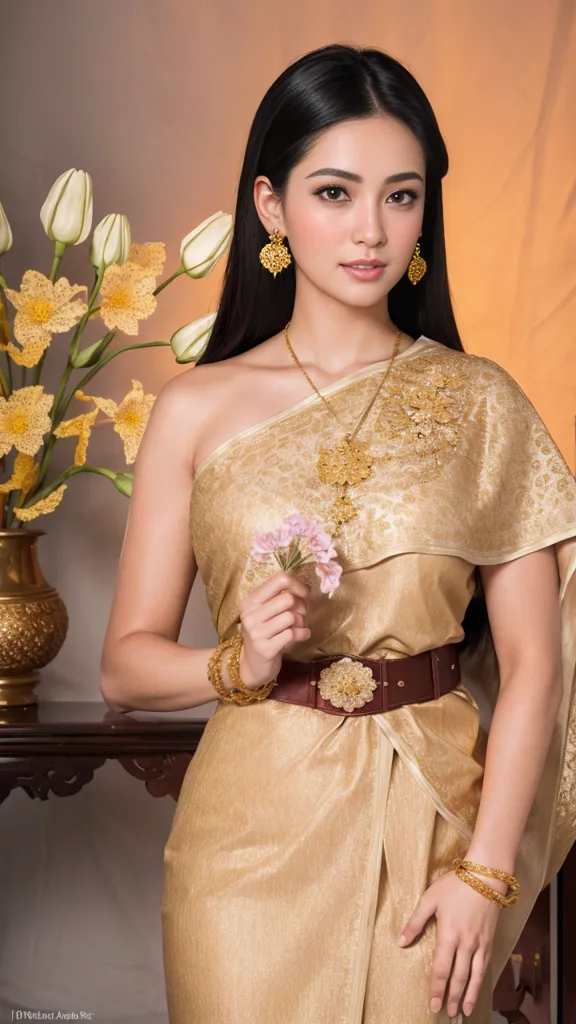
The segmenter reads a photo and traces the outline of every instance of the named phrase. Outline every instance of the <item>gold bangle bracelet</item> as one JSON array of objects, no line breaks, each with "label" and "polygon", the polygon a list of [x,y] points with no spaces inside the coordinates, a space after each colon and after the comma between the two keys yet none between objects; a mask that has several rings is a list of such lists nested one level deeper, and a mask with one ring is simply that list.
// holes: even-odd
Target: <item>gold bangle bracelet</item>
[{"label": "gold bangle bracelet", "polygon": [[[505,908],[512,907],[518,902],[520,886],[517,878],[511,874],[502,870],[488,867],[470,861],[457,858],[453,862],[458,877],[487,898]],[[471,872],[476,872],[483,875],[495,878],[506,883],[510,891],[505,896],[475,877]]]},{"label": "gold bangle bracelet", "polygon": [[240,631],[233,639],[233,649],[228,662],[228,669],[233,689],[238,691],[244,695],[251,697],[253,701],[265,699],[269,695],[276,684],[277,677],[265,684],[257,688],[249,688],[241,679],[239,666],[241,653],[243,642],[243,638]]},{"label": "gold bangle bracelet", "polygon": [[219,699],[223,702],[244,705],[252,702],[248,697],[233,688],[229,689],[225,686],[222,676],[222,667],[221,662],[222,656],[225,650],[233,646],[234,642],[234,637],[221,642],[210,657],[207,669],[208,678],[218,695]]},{"label": "gold bangle bracelet", "polygon": [[[269,694],[276,683],[276,679],[256,689],[245,686],[240,677],[239,670],[239,657],[242,644],[242,638],[240,634],[220,642],[209,658],[207,669],[208,679],[218,695],[219,699],[227,703],[234,703],[242,706],[264,699]],[[225,685],[222,676],[222,657],[225,651],[230,648],[232,649],[228,665],[228,672],[233,685],[228,689]]]},{"label": "gold bangle bracelet", "polygon": [[222,676],[222,670],[221,661],[224,651],[232,646],[234,639],[229,639],[219,643],[208,660],[207,671],[208,679],[215,690],[220,700],[227,702],[236,702],[234,695],[225,685]]}]

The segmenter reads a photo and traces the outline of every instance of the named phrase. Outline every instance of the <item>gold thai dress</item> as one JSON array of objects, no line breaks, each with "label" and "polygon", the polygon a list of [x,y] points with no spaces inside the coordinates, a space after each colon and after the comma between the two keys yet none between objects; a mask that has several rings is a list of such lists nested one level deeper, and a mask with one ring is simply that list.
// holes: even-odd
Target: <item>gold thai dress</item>
[{"label": "gold thai dress", "polygon": [[[398,937],[426,887],[468,850],[479,805],[488,730],[499,687],[498,666],[490,631],[486,645],[461,656],[462,683],[439,699],[378,714],[345,717],[272,699],[243,707],[219,701],[187,770],[164,855],[163,945],[170,1024],[429,1024],[449,1019],[429,1010],[429,983],[436,924],[434,916],[408,948],[398,947]],[[491,959],[471,1023],[489,1024],[493,989],[538,896],[560,867],[576,835],[576,480],[533,405],[509,373],[490,359],[456,351],[422,335],[396,362],[360,434],[374,458],[371,476],[349,492],[360,513],[343,527],[336,544],[343,570],[340,585],[329,600],[310,568],[309,639],[287,648],[285,656],[305,659],[339,653],[374,658],[399,658],[463,639],[462,621],[473,592],[475,566],[505,562],[568,538],[575,538],[568,565],[561,574],[559,598],[562,618],[564,699],[516,864],[522,895],[516,907],[500,911]],[[317,478],[317,452],[342,434],[320,397],[315,394],[240,432],[213,450],[196,471],[190,506],[190,535],[215,626],[222,640],[235,632],[241,599],[261,580],[263,569],[248,558],[252,538],[294,511],[325,522],[335,491]],[[383,359],[322,389],[347,429],[353,429],[388,366]]]}]

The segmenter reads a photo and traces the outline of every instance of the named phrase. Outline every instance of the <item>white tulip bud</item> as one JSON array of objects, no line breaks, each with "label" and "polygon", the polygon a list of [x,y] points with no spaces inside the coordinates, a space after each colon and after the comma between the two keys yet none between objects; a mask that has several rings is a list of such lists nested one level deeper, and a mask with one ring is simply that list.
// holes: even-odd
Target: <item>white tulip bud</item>
[{"label": "white tulip bud", "polygon": [[181,242],[180,253],[182,267],[191,278],[201,278],[209,274],[228,246],[232,230],[232,215],[219,211],[206,219],[189,233]]},{"label": "white tulip bud", "polygon": [[2,206],[0,202],[0,256],[7,252],[11,248],[13,239],[11,228]]},{"label": "white tulip bud", "polygon": [[40,217],[47,236],[53,241],[65,244],[79,244],[85,240],[91,230],[93,210],[92,195],[92,181],[90,175],[82,170],[70,169],[62,174],[53,184],[41,209]]},{"label": "white tulip bud", "polygon": [[123,263],[127,260],[131,244],[131,232],[128,218],[121,214],[109,214],[100,221],[94,231],[90,251],[90,262],[99,272],[103,273],[107,266],[112,264]]},{"label": "white tulip bud", "polygon": [[177,330],[169,341],[177,363],[197,362],[207,347],[210,335],[217,313],[213,312],[190,323]]}]

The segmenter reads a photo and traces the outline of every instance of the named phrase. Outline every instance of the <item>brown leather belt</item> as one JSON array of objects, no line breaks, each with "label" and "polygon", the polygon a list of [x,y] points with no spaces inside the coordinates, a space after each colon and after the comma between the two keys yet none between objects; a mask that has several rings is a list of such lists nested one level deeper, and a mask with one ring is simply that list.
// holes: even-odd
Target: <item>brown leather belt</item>
[{"label": "brown leather belt", "polygon": [[319,709],[338,715],[356,715],[386,712],[411,703],[431,701],[453,690],[460,682],[460,669],[458,649],[454,644],[448,644],[412,656],[379,660],[341,655],[327,656],[306,661],[284,658],[274,687],[267,698]]}]

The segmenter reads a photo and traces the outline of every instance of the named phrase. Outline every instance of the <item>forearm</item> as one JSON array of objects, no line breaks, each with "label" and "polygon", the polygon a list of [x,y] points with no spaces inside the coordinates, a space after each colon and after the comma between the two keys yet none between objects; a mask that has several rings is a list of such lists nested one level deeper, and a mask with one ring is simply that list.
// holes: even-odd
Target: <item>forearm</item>
[{"label": "forearm", "polygon": [[111,709],[119,711],[141,710],[156,711],[171,711],[192,708],[218,699],[218,695],[208,680],[207,664],[215,648],[189,648],[153,633],[137,632],[127,636],[115,644],[113,653],[103,660],[100,684],[105,701]]},{"label": "forearm", "polygon": [[474,832],[466,858],[514,874],[517,853],[545,762],[557,717],[560,699],[558,678],[545,683],[532,684],[525,669],[520,671],[501,688],[494,711],[488,739],[481,799]]}]

